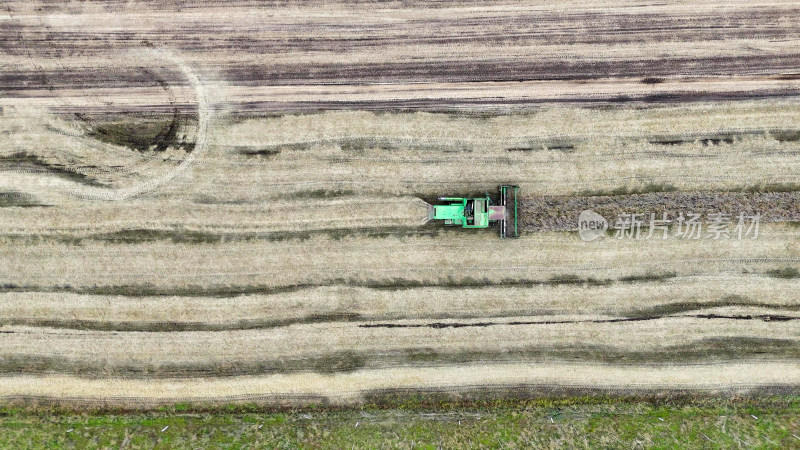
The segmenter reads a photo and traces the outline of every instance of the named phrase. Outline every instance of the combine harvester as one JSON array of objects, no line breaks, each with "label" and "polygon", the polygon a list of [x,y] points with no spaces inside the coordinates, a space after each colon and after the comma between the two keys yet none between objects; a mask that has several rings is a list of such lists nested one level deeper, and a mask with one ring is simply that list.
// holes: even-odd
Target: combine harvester
[{"label": "combine harvester", "polygon": [[517,193],[520,187],[511,185],[502,185],[499,187],[500,193],[500,199],[499,204],[495,204],[487,192],[485,197],[475,198],[441,197],[438,200],[449,204],[437,205],[429,205],[429,220],[443,220],[446,226],[460,226],[464,228],[487,228],[495,222],[500,222],[500,238],[515,238],[519,237]]}]

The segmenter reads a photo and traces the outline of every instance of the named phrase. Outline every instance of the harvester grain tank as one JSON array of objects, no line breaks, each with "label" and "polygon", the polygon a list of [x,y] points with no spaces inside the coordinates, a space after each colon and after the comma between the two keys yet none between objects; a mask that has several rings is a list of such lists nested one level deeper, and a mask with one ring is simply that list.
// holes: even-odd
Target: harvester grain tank
[{"label": "harvester grain tank", "polygon": [[494,202],[488,193],[483,197],[472,198],[450,197],[440,197],[438,200],[447,204],[433,205],[429,208],[429,219],[443,221],[446,226],[458,226],[469,229],[487,228],[493,224],[499,222],[501,238],[519,238],[518,211],[517,195],[520,187],[512,185],[503,185],[499,187],[500,195],[499,202]]}]

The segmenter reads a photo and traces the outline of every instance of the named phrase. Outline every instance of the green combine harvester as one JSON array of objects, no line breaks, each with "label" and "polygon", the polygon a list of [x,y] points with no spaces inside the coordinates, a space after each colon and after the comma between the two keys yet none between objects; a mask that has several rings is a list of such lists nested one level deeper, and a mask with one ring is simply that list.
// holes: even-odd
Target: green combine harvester
[{"label": "green combine harvester", "polygon": [[487,228],[494,223],[500,222],[500,238],[515,238],[519,237],[517,194],[519,190],[519,186],[509,185],[502,185],[499,187],[500,193],[500,201],[497,205],[487,193],[485,197],[475,198],[441,197],[438,200],[449,204],[435,205],[429,206],[429,219],[442,220],[446,226],[459,226],[465,228]]}]

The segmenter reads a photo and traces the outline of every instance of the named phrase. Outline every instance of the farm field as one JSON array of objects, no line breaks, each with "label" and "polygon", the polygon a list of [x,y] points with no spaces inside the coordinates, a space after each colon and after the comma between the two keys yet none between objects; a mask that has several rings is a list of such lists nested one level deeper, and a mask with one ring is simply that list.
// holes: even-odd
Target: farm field
[{"label": "farm field", "polygon": [[[181,402],[207,405],[360,406],[382,395],[435,394],[467,399],[480,393],[648,395],[669,392],[696,394],[794,393],[800,385],[800,8],[793,2],[624,3],[619,1],[386,3],[315,1],[298,4],[245,2],[39,2],[6,1],[0,20],[0,403],[149,409]],[[685,240],[669,228],[665,237],[633,239],[613,234],[587,243],[578,234],[578,215],[592,209],[610,221],[624,213],[667,215],[725,213],[731,217],[730,235]],[[493,194],[505,182],[520,185],[520,239],[499,239],[497,229],[461,230],[428,221],[428,205],[439,197]],[[735,236],[738,214],[761,217],[756,232]]]}]

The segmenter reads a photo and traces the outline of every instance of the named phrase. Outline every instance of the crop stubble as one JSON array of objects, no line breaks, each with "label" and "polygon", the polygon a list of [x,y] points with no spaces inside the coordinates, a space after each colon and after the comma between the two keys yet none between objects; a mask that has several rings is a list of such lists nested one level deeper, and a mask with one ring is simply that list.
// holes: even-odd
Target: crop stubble
[{"label": "crop stubble", "polygon": [[[624,7],[617,2],[557,5],[443,3],[431,8],[316,2],[292,8],[277,4],[256,12],[243,2],[226,2],[224,15],[212,1],[173,11],[167,4],[90,2],[65,9],[45,0],[38,11],[25,2],[12,2],[3,41],[0,109],[0,310],[0,395],[7,399],[69,398],[95,402],[243,401],[300,402],[314,397],[350,403],[373,391],[420,389],[457,391],[524,385],[532,389],[737,390],[797,387],[800,304],[795,295],[800,265],[797,238],[800,132],[796,4],[735,2]],[[625,208],[714,210],[723,206],[733,212],[759,210],[765,216],[758,239],[581,242],[573,230],[577,212],[590,207],[611,215]],[[507,181],[522,186],[525,234],[517,241],[499,241],[494,231],[469,233],[422,224],[427,210],[420,198],[489,192]],[[196,138],[196,100],[182,72],[166,63],[116,57],[141,45],[173,50],[198,74],[213,108],[206,150],[181,175],[150,193],[114,202],[79,199],[60,187],[72,184],[124,188],[167,173],[191,155]],[[109,39],[124,24],[132,40]],[[74,30],[93,30],[102,40]]]}]

